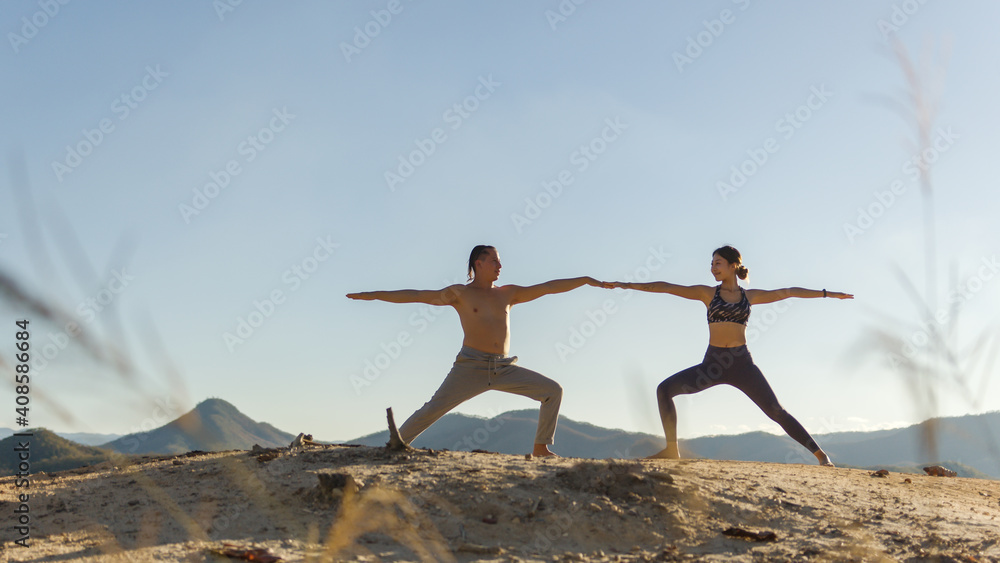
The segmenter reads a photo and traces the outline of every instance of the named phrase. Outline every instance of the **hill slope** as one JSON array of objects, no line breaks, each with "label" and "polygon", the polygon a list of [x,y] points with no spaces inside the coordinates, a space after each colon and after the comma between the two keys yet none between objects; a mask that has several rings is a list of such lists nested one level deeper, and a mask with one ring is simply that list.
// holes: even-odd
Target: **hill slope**
[{"label": "hill slope", "polygon": [[107,460],[111,454],[109,451],[94,447],[81,445],[65,439],[44,428],[23,431],[34,435],[28,438],[12,435],[0,441],[0,450],[3,454],[0,458],[0,475],[13,475],[17,473],[19,460],[15,450],[20,442],[30,441],[29,450],[30,473],[60,471],[98,463]]},{"label": "hill slope", "polygon": [[256,444],[265,447],[287,446],[295,437],[268,424],[253,421],[229,403],[220,399],[209,399],[200,403],[191,411],[163,426],[145,433],[129,434],[101,446],[124,454],[174,454],[197,450],[206,451],[220,451],[236,449],[249,449]]},{"label": "hill slope", "polygon": [[[54,433],[63,438],[79,444],[91,446],[98,446],[107,442],[121,437],[121,434],[108,434],[85,432],[77,433],[54,431]],[[4,427],[0,427],[0,439],[6,438],[19,431]]]}]

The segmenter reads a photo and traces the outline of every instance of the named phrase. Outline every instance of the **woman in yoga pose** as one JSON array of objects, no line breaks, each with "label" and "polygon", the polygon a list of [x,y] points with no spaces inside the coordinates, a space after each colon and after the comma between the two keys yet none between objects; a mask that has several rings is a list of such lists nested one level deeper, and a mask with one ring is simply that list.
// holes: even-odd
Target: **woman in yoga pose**
[{"label": "woman in yoga pose", "polygon": [[794,297],[803,298],[830,297],[840,299],[853,299],[853,295],[825,290],[812,290],[795,287],[774,290],[742,289],[736,278],[746,280],[749,270],[743,265],[740,253],[731,246],[723,246],[713,252],[711,271],[719,285],[714,287],[702,285],[684,286],[665,282],[635,283],[614,282],[612,287],[670,294],[689,299],[702,301],[707,307],[710,338],[708,349],[701,364],[683,370],[665,379],[657,388],[657,401],[667,443],[666,449],[650,457],[677,459],[679,455],[676,432],[677,416],[673,396],[695,393],[719,384],[729,384],[742,391],[770,418],[779,424],[786,433],[813,453],[821,465],[834,466],[829,457],[817,444],[801,424],[783,408],[760,370],[754,363],[746,345],[746,327],[752,305],[769,303]]}]

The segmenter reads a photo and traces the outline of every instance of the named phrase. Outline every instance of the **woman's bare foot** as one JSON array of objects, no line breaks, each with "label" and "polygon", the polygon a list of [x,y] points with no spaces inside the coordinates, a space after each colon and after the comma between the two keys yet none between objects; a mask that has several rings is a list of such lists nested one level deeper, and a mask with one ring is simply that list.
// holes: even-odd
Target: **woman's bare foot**
[{"label": "woman's bare foot", "polygon": [[813,452],[818,461],[821,466],[834,467],[835,466],[827,454],[822,450],[818,450],[817,452]]},{"label": "woman's bare foot", "polygon": [[559,457],[558,455],[548,449],[548,446],[545,444],[535,444],[532,454],[533,457]]},{"label": "woman's bare foot", "polygon": [[666,448],[655,454],[646,457],[645,459],[680,459],[679,449],[676,443],[674,444],[669,444]]}]

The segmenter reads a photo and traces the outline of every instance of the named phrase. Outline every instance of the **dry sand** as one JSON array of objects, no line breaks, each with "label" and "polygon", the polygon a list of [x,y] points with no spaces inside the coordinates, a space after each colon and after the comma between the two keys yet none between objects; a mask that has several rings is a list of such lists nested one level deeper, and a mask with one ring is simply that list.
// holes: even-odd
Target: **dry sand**
[{"label": "dry sand", "polygon": [[[399,454],[379,448],[311,445],[302,450],[235,451],[141,458],[33,477],[30,493],[31,537],[28,549],[13,544],[14,530],[3,526],[3,561],[236,561],[215,555],[212,550],[261,548],[284,561],[390,561],[411,560],[502,561],[784,561],[1000,561],[1000,481],[894,474],[881,478],[862,470],[786,464],[700,460],[657,461],[548,459],[486,453],[415,451]],[[3,518],[12,523],[15,490],[13,476],[0,479]],[[725,536],[732,527],[755,533],[774,532],[774,542]],[[323,482],[348,483],[344,489],[318,486],[320,473],[330,474]]]}]

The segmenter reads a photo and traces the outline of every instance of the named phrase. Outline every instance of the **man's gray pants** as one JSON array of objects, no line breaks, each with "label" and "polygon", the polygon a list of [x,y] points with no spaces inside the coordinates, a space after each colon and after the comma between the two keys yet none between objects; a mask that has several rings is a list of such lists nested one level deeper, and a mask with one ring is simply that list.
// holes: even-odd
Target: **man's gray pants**
[{"label": "man's gray pants", "polygon": [[562,395],[562,387],[554,381],[536,372],[516,365],[517,357],[486,353],[463,345],[451,370],[432,398],[405,421],[399,429],[400,436],[405,443],[410,443],[438,419],[463,402],[489,390],[496,390],[522,395],[541,402],[535,444],[554,444],[554,437]]}]

